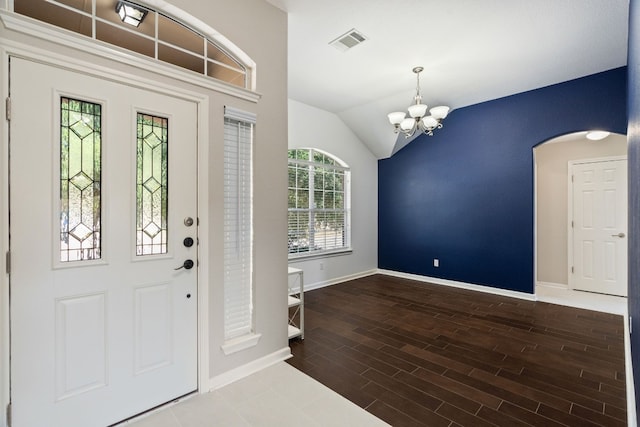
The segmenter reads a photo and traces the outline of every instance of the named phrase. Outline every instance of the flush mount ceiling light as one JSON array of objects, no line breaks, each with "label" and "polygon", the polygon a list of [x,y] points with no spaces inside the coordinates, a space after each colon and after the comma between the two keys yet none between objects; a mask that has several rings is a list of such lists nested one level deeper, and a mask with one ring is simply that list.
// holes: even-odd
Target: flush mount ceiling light
[{"label": "flush mount ceiling light", "polygon": [[604,139],[610,135],[610,132],[604,131],[591,131],[586,134],[586,138],[593,141],[596,141]]},{"label": "flush mount ceiling light", "polygon": [[137,27],[141,24],[147,14],[147,10],[145,8],[129,3],[121,1],[118,1],[116,5],[116,11],[120,17],[121,21],[131,25]]},{"label": "flush mount ceiling light", "polygon": [[422,97],[420,91],[420,74],[425,68],[416,66],[413,70],[417,77],[417,81],[416,94],[414,98],[414,103],[408,107],[410,117],[406,118],[406,113],[402,112],[393,112],[388,114],[388,118],[390,122],[394,127],[394,132],[397,134],[401,132],[408,138],[414,135],[417,130],[418,130],[432,137],[434,129],[442,128],[442,120],[448,115],[450,108],[446,106],[438,106],[434,107],[429,110],[430,115],[426,115],[428,106],[422,103]]}]

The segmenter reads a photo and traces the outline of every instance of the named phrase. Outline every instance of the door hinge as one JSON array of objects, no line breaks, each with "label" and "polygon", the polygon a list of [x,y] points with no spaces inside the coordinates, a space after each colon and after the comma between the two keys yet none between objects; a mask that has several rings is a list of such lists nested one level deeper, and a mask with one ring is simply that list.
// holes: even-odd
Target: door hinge
[{"label": "door hinge", "polygon": [[633,326],[632,320],[632,316],[629,316],[629,333],[631,336],[632,332],[632,324]]},{"label": "door hinge", "polygon": [[5,102],[6,120],[9,121],[11,120],[11,98],[9,97],[7,97]]},{"label": "door hinge", "polygon": [[573,275],[574,271],[574,266],[572,266],[571,268],[571,272]]},{"label": "door hinge", "polygon": [[571,181],[573,184],[574,180],[574,175],[572,175],[571,177]]},{"label": "door hinge", "polygon": [[11,272],[11,252],[7,250],[6,255],[5,261],[6,267],[6,274],[10,274]]},{"label": "door hinge", "polygon": [[9,403],[7,404],[6,413],[6,422],[8,427],[11,427],[12,423],[12,410],[11,403]]},{"label": "door hinge", "polygon": [[571,223],[571,227],[574,228],[574,222],[572,219]]}]

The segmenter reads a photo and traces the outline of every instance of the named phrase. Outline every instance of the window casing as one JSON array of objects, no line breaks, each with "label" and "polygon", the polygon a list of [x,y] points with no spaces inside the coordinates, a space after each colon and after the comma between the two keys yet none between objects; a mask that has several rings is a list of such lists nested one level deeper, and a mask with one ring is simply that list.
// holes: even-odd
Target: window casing
[{"label": "window casing", "polygon": [[351,250],[350,179],[350,170],[348,165],[331,155],[316,149],[290,149],[288,157],[288,249],[289,259],[346,251]]}]

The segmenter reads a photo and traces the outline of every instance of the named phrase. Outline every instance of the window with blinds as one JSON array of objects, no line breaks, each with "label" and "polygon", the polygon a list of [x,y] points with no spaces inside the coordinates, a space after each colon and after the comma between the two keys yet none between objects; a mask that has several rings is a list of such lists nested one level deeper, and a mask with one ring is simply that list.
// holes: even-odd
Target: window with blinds
[{"label": "window with blinds", "polygon": [[252,176],[253,128],[256,117],[251,114],[225,107],[224,138],[224,322],[225,341],[253,333],[253,286],[252,263],[253,240],[252,219]]},{"label": "window with blinds", "polygon": [[350,169],[346,164],[330,154],[314,149],[291,149],[288,154],[288,245],[289,259],[320,254],[350,250]]}]

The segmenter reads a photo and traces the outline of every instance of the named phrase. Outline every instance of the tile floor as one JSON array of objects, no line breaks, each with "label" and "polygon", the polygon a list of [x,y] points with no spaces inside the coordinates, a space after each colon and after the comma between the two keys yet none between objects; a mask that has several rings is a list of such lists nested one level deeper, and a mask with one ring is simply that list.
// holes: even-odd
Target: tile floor
[{"label": "tile floor", "polygon": [[627,298],[593,293],[581,291],[575,291],[564,287],[539,284],[535,288],[536,295],[539,301],[556,304],[608,313],[622,315],[627,315]]},{"label": "tile floor", "polygon": [[234,427],[259,426],[270,427],[303,426],[307,427],[334,426],[371,427],[388,425],[323,385],[284,362],[280,362],[259,372],[210,393],[194,396],[133,421],[121,424],[122,427],[211,427],[215,426]]}]

